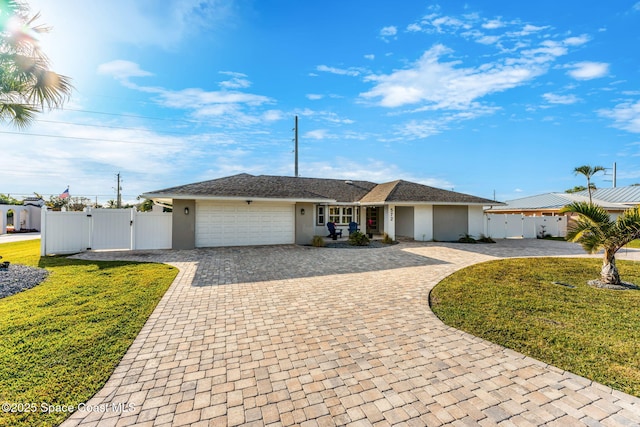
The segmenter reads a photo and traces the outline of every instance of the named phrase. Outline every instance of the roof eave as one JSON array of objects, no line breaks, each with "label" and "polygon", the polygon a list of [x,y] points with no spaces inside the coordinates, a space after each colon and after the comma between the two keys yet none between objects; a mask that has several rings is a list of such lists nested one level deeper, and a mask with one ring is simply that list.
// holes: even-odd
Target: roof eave
[{"label": "roof eave", "polygon": [[337,203],[336,200],[320,198],[276,198],[262,197],[240,196],[206,196],[200,195],[178,194],[145,193],[141,197],[154,200],[160,200],[196,200],[219,201],[229,201],[276,202],[299,203]]}]

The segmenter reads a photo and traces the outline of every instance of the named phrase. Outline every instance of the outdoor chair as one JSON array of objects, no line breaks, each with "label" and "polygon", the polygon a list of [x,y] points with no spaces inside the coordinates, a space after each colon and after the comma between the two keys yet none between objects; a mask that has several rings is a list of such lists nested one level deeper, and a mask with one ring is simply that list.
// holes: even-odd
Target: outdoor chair
[{"label": "outdoor chair", "polygon": [[356,222],[350,222],[349,224],[349,228],[348,230],[350,235],[357,231],[360,231]]},{"label": "outdoor chair", "polygon": [[330,237],[334,240],[337,240],[337,236],[343,237],[342,236],[342,230],[338,229],[336,229],[335,224],[332,222],[328,222],[327,225],[329,232],[330,233],[328,237]]}]

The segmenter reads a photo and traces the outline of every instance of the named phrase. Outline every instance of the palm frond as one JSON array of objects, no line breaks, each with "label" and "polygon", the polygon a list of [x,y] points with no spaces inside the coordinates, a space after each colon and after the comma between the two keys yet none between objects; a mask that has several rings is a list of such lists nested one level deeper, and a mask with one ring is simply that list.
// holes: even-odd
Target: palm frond
[{"label": "palm frond", "polygon": [[575,202],[564,207],[559,211],[562,213],[576,213],[588,219],[592,222],[598,224],[604,224],[612,222],[608,213],[605,209],[598,205],[592,203],[582,202]]},{"label": "palm frond", "polygon": [[594,253],[601,249],[606,241],[614,224],[611,220],[609,214],[600,206],[591,203],[581,202],[575,202],[561,209],[560,213],[575,213],[579,215],[570,224],[567,230],[567,240],[580,243],[585,251],[589,253]]},{"label": "palm frond", "polygon": [[24,128],[35,118],[35,114],[46,109],[61,108],[64,103],[70,96],[73,89],[70,78],[51,71],[49,67],[49,60],[39,46],[37,39],[38,34],[48,31],[49,27],[36,24],[39,14],[29,18],[29,9],[25,2],[12,0],[0,0],[0,4],[22,23],[22,30],[13,32],[1,32],[0,37],[0,120],[6,120],[10,121],[19,128]]}]

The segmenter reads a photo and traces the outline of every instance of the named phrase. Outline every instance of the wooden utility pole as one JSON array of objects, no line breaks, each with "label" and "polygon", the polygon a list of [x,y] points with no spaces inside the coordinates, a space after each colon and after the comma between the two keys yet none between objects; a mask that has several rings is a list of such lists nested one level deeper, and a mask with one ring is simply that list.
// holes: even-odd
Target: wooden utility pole
[{"label": "wooden utility pole", "polygon": [[117,191],[116,208],[120,209],[121,207],[121,197],[120,172],[118,172],[117,177]]},{"label": "wooden utility pole", "polygon": [[298,164],[298,117],[296,114],[295,118],[294,135],[295,146],[294,150],[295,154],[295,177],[299,177]]}]

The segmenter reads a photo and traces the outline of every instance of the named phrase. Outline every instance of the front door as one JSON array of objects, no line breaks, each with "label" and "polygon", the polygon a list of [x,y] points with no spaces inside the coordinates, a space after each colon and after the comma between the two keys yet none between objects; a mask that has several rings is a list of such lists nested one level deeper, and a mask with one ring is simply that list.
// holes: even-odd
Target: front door
[{"label": "front door", "polygon": [[382,219],[381,211],[381,207],[367,207],[366,212],[366,232],[373,234],[380,234],[380,223]]}]

